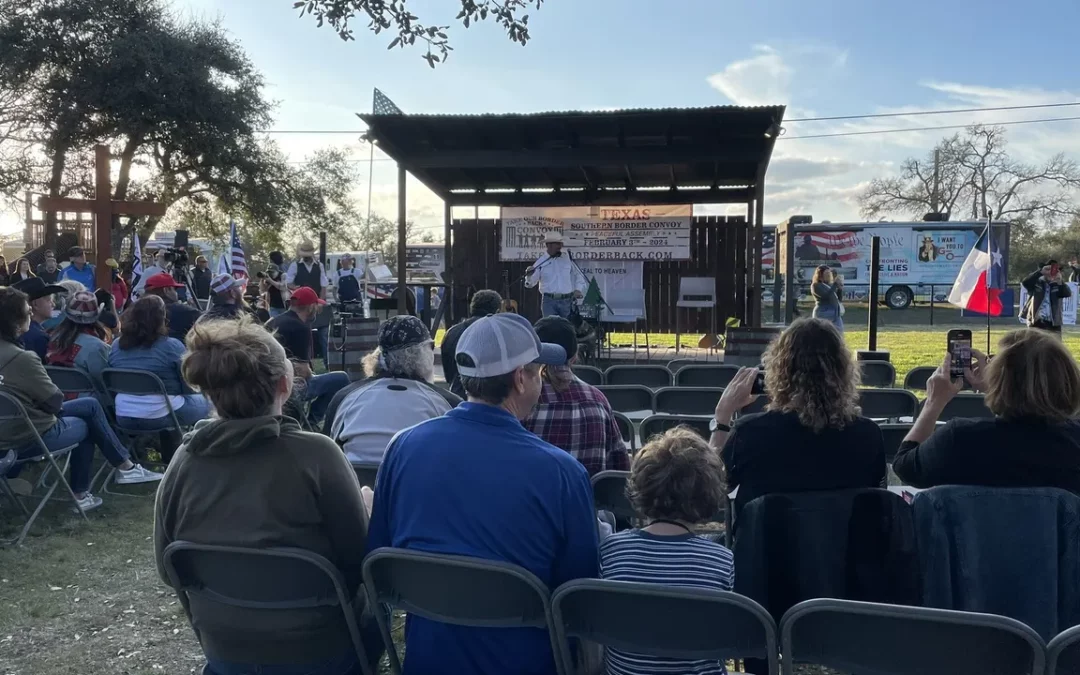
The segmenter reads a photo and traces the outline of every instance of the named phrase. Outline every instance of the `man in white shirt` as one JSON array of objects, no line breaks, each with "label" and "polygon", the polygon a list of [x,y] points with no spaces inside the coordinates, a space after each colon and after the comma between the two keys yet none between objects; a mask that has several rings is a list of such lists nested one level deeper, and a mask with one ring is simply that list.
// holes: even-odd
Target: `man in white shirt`
[{"label": "man in white shirt", "polygon": [[574,300],[582,297],[589,284],[567,251],[564,255],[562,235],[556,232],[548,232],[545,236],[546,253],[526,270],[528,277],[525,286],[531,288],[538,285],[542,298],[542,316],[558,316],[569,319]]}]

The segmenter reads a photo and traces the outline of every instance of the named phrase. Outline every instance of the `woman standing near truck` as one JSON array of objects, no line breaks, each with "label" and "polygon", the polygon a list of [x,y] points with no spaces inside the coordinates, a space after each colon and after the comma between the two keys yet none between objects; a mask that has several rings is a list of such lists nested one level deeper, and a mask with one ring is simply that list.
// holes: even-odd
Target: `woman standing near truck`
[{"label": "woman standing near truck", "polygon": [[811,285],[811,292],[815,300],[815,304],[812,317],[831,322],[842,334],[844,328],[842,317],[842,308],[840,300],[843,290],[842,281],[838,277],[834,282],[834,275],[831,269],[825,265],[820,265],[815,269]]}]

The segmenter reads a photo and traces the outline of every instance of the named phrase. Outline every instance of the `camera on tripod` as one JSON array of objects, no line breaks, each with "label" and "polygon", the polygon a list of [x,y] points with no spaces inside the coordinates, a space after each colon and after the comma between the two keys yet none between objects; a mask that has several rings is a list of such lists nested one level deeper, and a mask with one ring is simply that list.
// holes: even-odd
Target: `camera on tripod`
[{"label": "camera on tripod", "polygon": [[166,262],[173,265],[184,266],[189,265],[189,259],[187,250],[170,247],[168,247],[163,250],[163,257]]}]

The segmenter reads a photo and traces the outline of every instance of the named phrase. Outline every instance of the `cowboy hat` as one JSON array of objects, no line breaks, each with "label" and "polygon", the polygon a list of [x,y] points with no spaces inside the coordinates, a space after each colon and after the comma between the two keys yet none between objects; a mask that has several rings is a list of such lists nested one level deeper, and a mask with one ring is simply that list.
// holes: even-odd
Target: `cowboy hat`
[{"label": "cowboy hat", "polygon": [[563,244],[563,238],[560,232],[550,231],[545,234],[544,241],[545,245],[548,244]]},{"label": "cowboy hat", "polygon": [[12,285],[12,287],[26,294],[31,301],[55,294],[64,294],[68,293],[68,289],[63,286],[54,284],[48,284],[39,277],[33,277],[18,282]]},{"label": "cowboy hat", "polygon": [[301,257],[308,256],[313,256],[315,252],[315,248],[312,242],[308,240],[305,240],[297,245],[297,255]]}]

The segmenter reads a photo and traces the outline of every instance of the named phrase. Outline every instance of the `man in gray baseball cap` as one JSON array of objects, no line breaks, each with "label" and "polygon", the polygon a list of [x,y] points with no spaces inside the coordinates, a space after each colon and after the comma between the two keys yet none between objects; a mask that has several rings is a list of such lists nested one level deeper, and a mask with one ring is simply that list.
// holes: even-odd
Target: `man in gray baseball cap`
[{"label": "man in gray baseball cap", "polygon": [[[519,421],[529,414],[541,391],[541,365],[565,365],[567,355],[561,346],[542,343],[526,318],[515,314],[500,314],[477,319],[461,336],[454,359],[469,400],[443,415],[399,432],[391,442],[380,467],[367,539],[368,552],[385,546],[510,562],[531,571],[550,589],[577,578],[598,577],[598,533],[590,483],[586,470],[575,458],[525,429]],[[409,665],[416,672],[474,673],[484,675],[557,672],[547,632],[539,629],[476,628],[447,625],[412,615],[408,629]]]}]

